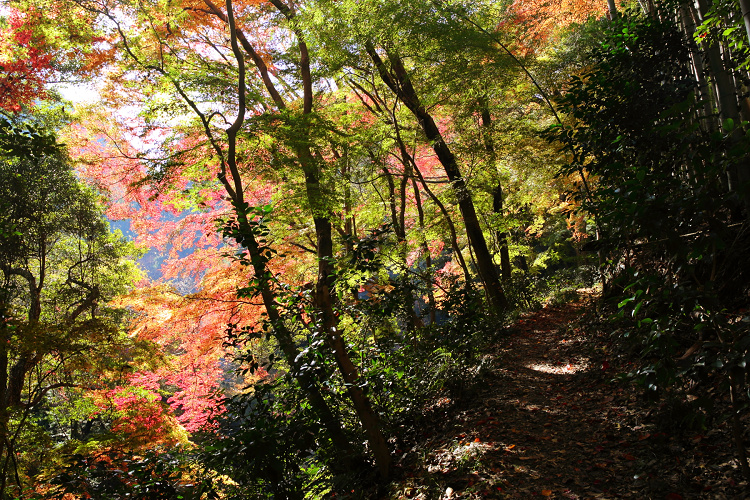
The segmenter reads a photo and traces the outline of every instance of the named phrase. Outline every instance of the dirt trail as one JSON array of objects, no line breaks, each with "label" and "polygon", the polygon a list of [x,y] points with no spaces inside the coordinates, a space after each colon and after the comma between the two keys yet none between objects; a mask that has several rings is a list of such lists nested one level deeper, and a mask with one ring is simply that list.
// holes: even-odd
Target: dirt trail
[{"label": "dirt trail", "polygon": [[477,394],[435,415],[417,444],[400,458],[401,478],[390,490],[389,498],[453,499],[458,498],[601,498],[665,499],[716,498],[750,498],[750,490],[738,472],[725,424],[703,435],[692,431],[677,437],[670,432],[669,413],[641,401],[639,390],[627,384],[611,382],[617,373],[626,369],[609,355],[608,336],[581,330],[578,320],[590,304],[582,303],[546,308],[520,319],[509,337],[500,342],[491,354],[493,368],[483,376]]}]

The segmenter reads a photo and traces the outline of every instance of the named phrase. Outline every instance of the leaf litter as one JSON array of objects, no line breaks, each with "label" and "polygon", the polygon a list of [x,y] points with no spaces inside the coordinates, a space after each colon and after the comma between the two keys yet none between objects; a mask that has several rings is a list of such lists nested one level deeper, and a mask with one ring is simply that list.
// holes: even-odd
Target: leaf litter
[{"label": "leaf litter", "polygon": [[431,408],[407,452],[398,457],[394,480],[383,498],[446,499],[524,499],[528,498],[591,499],[629,498],[669,500],[747,498],[748,487],[734,458],[729,426],[721,424],[703,434],[668,433],[660,426],[656,403],[645,401],[639,387],[616,380],[616,374],[627,371],[628,358],[615,356],[610,334],[585,312],[594,310],[591,295],[577,302],[543,309],[524,315],[488,354],[492,368],[486,371],[475,392],[455,401],[445,398]]}]

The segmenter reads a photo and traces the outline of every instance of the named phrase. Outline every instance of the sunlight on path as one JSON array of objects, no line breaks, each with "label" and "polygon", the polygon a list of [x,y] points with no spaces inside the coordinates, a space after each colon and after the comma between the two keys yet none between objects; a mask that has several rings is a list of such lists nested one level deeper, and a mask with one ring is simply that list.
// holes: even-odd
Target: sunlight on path
[{"label": "sunlight on path", "polygon": [[576,363],[559,364],[543,363],[528,364],[525,367],[531,370],[544,373],[561,375],[574,374],[588,369],[589,365],[588,360]]}]

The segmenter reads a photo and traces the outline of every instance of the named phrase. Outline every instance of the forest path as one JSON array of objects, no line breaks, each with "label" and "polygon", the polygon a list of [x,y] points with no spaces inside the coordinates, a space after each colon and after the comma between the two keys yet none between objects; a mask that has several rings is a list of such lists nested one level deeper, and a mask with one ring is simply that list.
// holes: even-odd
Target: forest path
[{"label": "forest path", "polygon": [[628,384],[611,382],[617,373],[626,370],[609,351],[609,335],[582,328],[584,311],[594,306],[590,300],[542,309],[522,317],[489,354],[493,368],[481,378],[477,392],[453,406],[434,411],[420,439],[399,460],[402,477],[394,483],[387,498],[455,499],[460,498],[537,498],[598,499],[619,498],[676,500],[694,498],[748,498],[747,484],[743,482],[732,457],[731,442],[723,426],[705,436],[691,431],[679,438],[670,435],[670,418],[681,417],[666,410],[657,411],[642,401],[640,389]]}]

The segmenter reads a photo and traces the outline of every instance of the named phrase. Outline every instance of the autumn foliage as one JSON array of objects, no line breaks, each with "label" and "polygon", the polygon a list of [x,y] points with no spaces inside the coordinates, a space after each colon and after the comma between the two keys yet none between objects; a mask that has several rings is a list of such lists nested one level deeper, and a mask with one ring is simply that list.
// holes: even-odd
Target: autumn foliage
[{"label": "autumn foliage", "polygon": [[[252,498],[323,498],[389,479],[423,418],[461,399],[488,370],[484,352],[523,311],[559,302],[600,280],[640,329],[669,335],[638,337],[645,353],[663,353],[649,370],[630,374],[672,394],[678,390],[663,381],[702,371],[698,361],[687,371],[668,370],[702,351],[705,326],[682,329],[699,318],[731,335],[713,353],[739,366],[743,320],[724,320],[703,300],[724,268],[716,263],[729,242],[701,239],[707,227],[715,238],[732,228],[747,206],[744,113],[724,104],[733,81],[718,74],[706,81],[692,80],[727,62],[723,52],[701,71],[690,67],[702,58],[665,19],[687,22],[709,14],[664,4],[658,13],[609,15],[603,0],[465,1],[110,0],[14,2],[0,28],[0,109],[8,126],[0,130],[25,144],[47,141],[85,193],[98,228],[120,229],[95,249],[121,263],[136,255],[143,270],[110,274],[95,268],[78,239],[50,250],[42,238],[37,260],[61,263],[46,275],[14,264],[1,266],[13,304],[0,303],[0,333],[25,347],[21,355],[0,350],[0,360],[27,385],[13,382],[14,404],[0,408],[0,428],[35,429],[48,440],[22,435],[5,449],[7,482],[20,493],[27,483],[57,495],[104,496],[153,486],[152,494]],[[69,344],[63,308],[107,328],[77,330],[80,342],[114,354],[97,363],[81,354],[40,362],[35,334],[43,329],[56,347]],[[102,97],[92,105],[53,104],[55,83],[94,81]],[[31,444],[55,457],[54,464],[10,475],[12,448]],[[678,319],[642,298],[673,278],[685,309]],[[51,152],[10,146],[7,172]],[[0,231],[9,243],[28,240],[30,231],[10,218]],[[50,135],[16,125],[36,114]],[[687,255],[675,242],[703,240]],[[704,281],[694,292],[682,294],[690,279]],[[734,370],[725,374],[735,393],[739,385]],[[653,72],[644,61],[668,61]],[[59,326],[39,329],[40,317]],[[657,278],[640,273],[654,269],[664,274]],[[19,176],[8,175],[9,193]],[[193,478],[203,486],[188,493]],[[655,236],[669,233],[668,245]]]},{"label": "autumn foliage", "polygon": [[500,29],[510,29],[514,35],[513,42],[524,55],[529,55],[544,49],[554,36],[571,25],[583,23],[590,18],[596,18],[605,15],[607,11],[607,3],[600,0],[539,0],[535,1],[517,0],[509,6],[509,18],[501,23]]},{"label": "autumn foliage", "polygon": [[35,99],[44,98],[46,90],[45,86],[54,73],[52,66],[52,55],[48,50],[46,40],[42,34],[36,21],[33,11],[23,13],[13,8],[0,32],[0,108],[6,111],[13,112],[20,111],[22,106],[31,104]]}]

